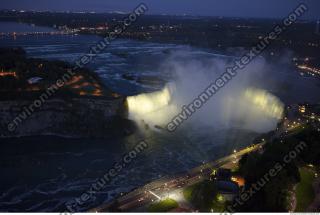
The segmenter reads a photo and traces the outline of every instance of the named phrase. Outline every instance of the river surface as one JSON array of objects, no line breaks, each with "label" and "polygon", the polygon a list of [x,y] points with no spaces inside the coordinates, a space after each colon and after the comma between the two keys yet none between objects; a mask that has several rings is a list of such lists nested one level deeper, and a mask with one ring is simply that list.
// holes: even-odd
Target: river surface
[{"label": "river surface", "polygon": [[[0,139],[0,166],[1,170],[0,189],[0,211],[53,211],[60,212],[65,210],[65,202],[78,198],[112,167],[114,163],[120,161],[125,153],[129,152],[139,141],[143,137],[148,144],[148,148],[144,151],[125,168],[120,171],[117,176],[99,192],[93,195],[89,201],[79,207],[80,212],[111,200],[122,192],[126,192],[147,182],[166,175],[170,175],[185,171],[206,161],[215,159],[232,151],[236,148],[250,144],[257,133],[252,131],[231,128],[227,130],[217,129],[210,130],[197,127],[195,128],[183,128],[171,135],[158,131],[149,130],[136,133],[127,137],[116,137],[108,139],[70,139],[52,136]],[[172,50],[187,49],[201,58],[209,56],[219,58],[231,58],[212,51],[187,47],[182,45],[153,43],[128,40],[115,40],[88,66],[98,73],[106,85],[115,91],[126,95],[130,95],[162,89],[162,85],[143,84],[131,79],[124,78],[124,73],[138,77],[146,76],[153,77],[160,77],[164,80],[170,78],[161,71],[163,61]],[[79,35],[49,35],[47,36],[22,36],[12,37],[4,36],[0,38],[0,46],[22,46],[27,52],[28,56],[53,60],[63,60],[71,63],[89,51],[90,47],[101,39],[97,36]],[[319,90],[316,80],[303,78],[296,74],[284,72],[279,74],[272,82],[280,81],[284,83],[286,91],[278,88],[269,88],[287,102],[295,102],[303,100],[313,101],[319,99],[315,90]],[[0,24],[1,32],[5,25]],[[301,87],[307,89],[302,92]]]},{"label": "river surface", "polygon": [[41,27],[23,23],[9,22],[0,22],[0,33],[15,33],[34,32],[49,32],[58,31],[56,30],[51,28],[45,27]]}]

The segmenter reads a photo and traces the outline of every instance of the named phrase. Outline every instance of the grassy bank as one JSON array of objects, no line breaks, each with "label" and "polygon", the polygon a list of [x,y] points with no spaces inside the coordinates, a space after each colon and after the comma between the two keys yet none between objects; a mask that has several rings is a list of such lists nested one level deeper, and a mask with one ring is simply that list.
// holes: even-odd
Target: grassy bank
[{"label": "grassy bank", "polygon": [[314,174],[316,173],[312,170],[312,169],[304,167],[303,167],[299,169],[301,180],[297,185],[296,190],[296,196],[297,202],[296,211],[299,212],[305,212],[307,207],[310,205],[313,200],[315,196],[314,190],[313,189],[312,184],[315,178]]},{"label": "grassy bank", "polygon": [[178,207],[179,206],[177,202],[175,200],[168,198],[167,199],[161,200],[162,201],[150,205],[148,209],[149,212],[167,212]]}]

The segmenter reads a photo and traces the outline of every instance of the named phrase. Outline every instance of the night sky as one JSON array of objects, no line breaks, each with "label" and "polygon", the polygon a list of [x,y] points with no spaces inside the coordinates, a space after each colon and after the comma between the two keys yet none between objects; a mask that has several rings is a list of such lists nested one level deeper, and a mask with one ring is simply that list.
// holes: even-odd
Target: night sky
[{"label": "night sky", "polygon": [[41,10],[62,11],[93,11],[100,12],[121,11],[126,12],[130,11],[140,3],[143,2],[149,6],[149,14],[173,14],[180,15],[185,14],[192,15],[245,17],[278,18],[284,17],[301,2],[306,3],[309,7],[309,11],[304,17],[304,19],[320,19],[320,0],[238,0],[143,0],[145,1],[137,0],[1,0],[1,9]]}]

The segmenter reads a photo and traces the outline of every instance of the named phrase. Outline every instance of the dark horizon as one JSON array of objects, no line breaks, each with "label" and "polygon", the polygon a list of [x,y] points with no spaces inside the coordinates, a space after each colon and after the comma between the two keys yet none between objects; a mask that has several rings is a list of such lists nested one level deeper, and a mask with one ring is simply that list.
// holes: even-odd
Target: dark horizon
[{"label": "dark horizon", "polygon": [[277,2],[277,0],[261,0],[257,1],[249,0],[228,0],[223,2],[216,0],[203,0],[195,2],[194,0],[187,0],[182,3],[165,0],[160,2],[155,0],[147,0],[143,1],[133,0],[122,0],[115,2],[96,0],[91,1],[81,0],[71,0],[67,2],[60,0],[53,2],[46,0],[31,0],[22,2],[19,0],[3,0],[0,10],[14,10],[36,11],[69,12],[94,12],[99,13],[122,12],[128,13],[141,3],[145,3],[149,8],[148,15],[174,15],[181,16],[185,15],[192,16],[228,17],[239,18],[260,18],[277,19],[285,17],[289,12],[293,10],[301,3],[307,4],[309,11],[300,19],[315,20],[320,19],[320,15],[317,9],[320,8],[320,2],[315,0],[305,0],[301,1],[295,0]]},{"label": "dark horizon", "polygon": [[[246,16],[248,17],[234,16],[218,16],[200,15],[180,14],[146,14],[143,16],[155,16],[182,17],[189,17],[206,18],[215,19],[219,18],[228,19],[241,19],[245,20],[247,19],[266,20],[280,20],[284,18],[282,17],[254,17]],[[33,12],[44,13],[60,13],[79,14],[128,14],[131,12],[127,11],[107,11],[103,12],[89,11],[68,11],[70,10],[64,11],[44,10],[34,10],[14,9],[0,9],[0,12],[4,12],[9,11],[13,12],[14,11],[16,12],[23,11],[23,13]],[[302,22],[306,21],[311,22],[315,22],[320,20],[320,18],[309,19],[305,19],[302,17],[296,22]]]}]

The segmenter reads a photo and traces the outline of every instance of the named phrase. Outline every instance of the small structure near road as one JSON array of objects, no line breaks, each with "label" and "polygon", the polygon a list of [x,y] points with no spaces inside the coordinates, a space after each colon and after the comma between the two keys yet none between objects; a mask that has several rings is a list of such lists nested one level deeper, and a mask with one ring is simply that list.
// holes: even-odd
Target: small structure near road
[{"label": "small structure near road", "polygon": [[215,174],[211,176],[211,180],[213,180],[218,192],[221,199],[221,201],[232,201],[239,193],[239,188],[244,185],[244,181],[239,179],[239,182],[243,182],[242,184],[237,183],[236,177],[232,176],[231,169],[221,168],[217,170]]},{"label": "small structure near road", "polygon": [[233,201],[233,200],[239,193],[239,189],[238,184],[232,181],[216,181],[215,184],[218,190],[218,193],[222,196],[224,201]]}]

